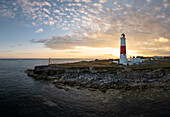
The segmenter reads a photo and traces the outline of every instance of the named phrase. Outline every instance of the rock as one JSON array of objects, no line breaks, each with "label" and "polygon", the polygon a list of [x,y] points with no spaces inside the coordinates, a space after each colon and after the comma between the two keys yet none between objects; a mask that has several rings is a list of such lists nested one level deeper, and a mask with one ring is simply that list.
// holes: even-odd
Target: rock
[{"label": "rock", "polygon": [[88,90],[92,91],[96,91],[96,89],[94,88],[88,88]]},{"label": "rock", "polygon": [[[167,67],[167,69],[157,69],[153,70],[149,69],[135,70],[129,67],[123,67],[119,66],[118,68],[108,67],[74,67],[62,66],[62,67],[58,65],[50,65],[48,66],[37,66],[32,70],[30,69],[25,72],[30,76],[37,78],[37,79],[50,80],[59,88],[64,88],[63,86],[71,86],[79,88],[83,88],[84,87],[90,90],[94,91],[98,89],[103,92],[105,92],[109,89],[121,89],[124,91],[132,89],[138,89],[142,90],[148,88],[165,87],[165,89],[169,89],[170,71]],[[66,87],[65,90],[70,90]]]},{"label": "rock", "polygon": [[63,88],[62,84],[56,84],[56,87],[60,89],[64,89]]},{"label": "rock", "polygon": [[67,87],[64,87],[65,92],[66,91],[67,91],[71,90]]}]

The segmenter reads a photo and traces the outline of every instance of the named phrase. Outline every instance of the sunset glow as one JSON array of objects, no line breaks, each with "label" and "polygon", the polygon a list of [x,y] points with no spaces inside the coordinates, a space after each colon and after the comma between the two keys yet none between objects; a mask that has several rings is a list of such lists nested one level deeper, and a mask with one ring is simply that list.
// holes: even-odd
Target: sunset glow
[{"label": "sunset glow", "polygon": [[0,0],[0,58],[76,58],[119,58],[120,52],[120,35],[124,32],[126,35],[127,56],[170,56],[170,50],[170,1],[168,0],[97,0],[28,0]]}]

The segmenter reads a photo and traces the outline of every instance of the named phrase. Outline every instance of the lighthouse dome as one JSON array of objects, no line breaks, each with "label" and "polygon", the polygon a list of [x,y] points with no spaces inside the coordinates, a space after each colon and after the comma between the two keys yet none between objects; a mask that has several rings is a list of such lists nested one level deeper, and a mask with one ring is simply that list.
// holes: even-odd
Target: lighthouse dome
[{"label": "lighthouse dome", "polygon": [[125,34],[123,33],[120,35],[123,37],[125,37]]}]

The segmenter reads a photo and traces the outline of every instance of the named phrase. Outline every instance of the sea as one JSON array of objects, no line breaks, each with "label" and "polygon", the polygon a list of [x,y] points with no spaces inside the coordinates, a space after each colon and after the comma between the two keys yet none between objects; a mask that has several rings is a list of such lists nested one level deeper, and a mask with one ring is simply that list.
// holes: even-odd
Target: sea
[{"label": "sea", "polygon": [[[24,72],[28,69],[33,68],[38,65],[48,65],[48,59],[0,59],[0,117],[170,117],[170,91],[162,89],[135,90],[131,90],[127,91],[111,89],[106,92],[96,91],[92,91],[85,89],[79,89],[72,87],[68,88],[71,90],[59,89],[49,81],[37,80],[29,76]],[[55,59],[52,63],[63,63],[81,61],[84,59]]]}]

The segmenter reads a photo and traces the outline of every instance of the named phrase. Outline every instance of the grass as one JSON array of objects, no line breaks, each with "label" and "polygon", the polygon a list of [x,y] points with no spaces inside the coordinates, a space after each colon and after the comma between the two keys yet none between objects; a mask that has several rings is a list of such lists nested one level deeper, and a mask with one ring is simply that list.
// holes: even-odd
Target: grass
[{"label": "grass", "polygon": [[111,68],[111,67],[114,68],[123,68],[121,67],[127,68],[131,68],[133,70],[143,70],[147,69],[151,70],[158,69],[170,69],[170,61],[147,61],[143,64],[130,66],[125,66],[114,63],[112,61],[106,60],[100,60],[96,61],[84,61],[72,63],[57,64],[58,66],[71,67],[94,67],[99,68],[103,67],[108,68],[106,67]]},{"label": "grass", "polygon": [[150,63],[146,62],[149,64],[143,64],[135,66],[130,67],[135,70],[141,70],[148,69],[152,70],[157,69],[170,69],[170,61],[151,61]]},{"label": "grass", "polygon": [[111,61],[103,61],[105,62],[101,61],[84,61],[80,62],[70,63],[61,64],[57,64],[61,66],[76,67],[118,67],[118,64],[116,64]]}]

